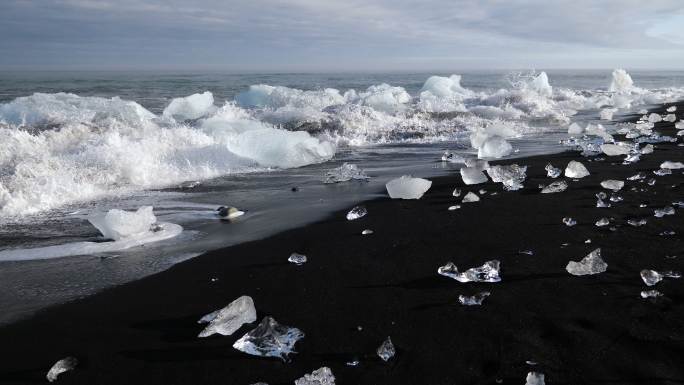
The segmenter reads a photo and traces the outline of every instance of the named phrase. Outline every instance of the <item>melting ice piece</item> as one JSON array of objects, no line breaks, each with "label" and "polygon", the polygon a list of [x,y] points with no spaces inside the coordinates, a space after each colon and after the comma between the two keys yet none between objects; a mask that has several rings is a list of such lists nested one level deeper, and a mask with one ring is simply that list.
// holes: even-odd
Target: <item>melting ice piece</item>
[{"label": "melting ice piece", "polygon": [[573,135],[580,135],[584,132],[584,128],[582,128],[579,124],[575,123],[572,123],[568,128],[568,134]]},{"label": "melting ice piece", "polygon": [[644,147],[640,149],[640,153],[643,154],[650,154],[654,152],[654,147],[652,144],[648,144],[644,146]]},{"label": "melting ice piece", "polygon": [[596,221],[595,225],[598,227],[600,227],[605,226],[610,224],[610,220],[607,218],[604,217]]},{"label": "melting ice piece", "polygon": [[610,203],[604,201],[601,197],[597,197],[597,200],[596,207],[601,208],[608,208],[612,206]]},{"label": "melting ice piece", "polygon": [[684,168],[684,163],[680,162],[679,162],[665,161],[667,162],[663,162],[660,166],[660,168],[665,169],[680,169]]},{"label": "melting ice piece", "polygon": [[657,290],[644,290],[646,291],[641,291],[640,296],[645,299],[648,298],[655,298],[663,296],[663,294]]},{"label": "melting ice piece", "polygon": [[547,176],[555,179],[561,175],[562,171],[561,169],[555,167],[550,163],[545,166],[545,170],[547,171]]},{"label": "melting ice piece", "polygon": [[671,106],[667,108],[666,111],[670,113],[675,112],[677,110],[677,106]]},{"label": "melting ice piece", "polygon": [[627,179],[631,181],[640,180],[644,179],[646,176],[647,175],[641,172],[639,173],[634,175],[627,178]]},{"label": "melting ice piece", "polygon": [[586,168],[582,163],[575,161],[570,161],[567,166],[565,170],[565,176],[571,178],[582,178],[590,175],[589,171]]},{"label": "melting ice piece", "polygon": [[472,192],[468,192],[464,197],[462,200],[462,203],[468,203],[480,201],[480,198],[476,194]]},{"label": "melting ice piece", "polygon": [[386,184],[386,188],[390,197],[393,199],[419,199],[428,191],[431,186],[432,182],[428,180],[420,178],[414,178],[406,175],[399,178],[393,179]]},{"label": "melting ice piece", "polygon": [[363,206],[356,206],[353,208],[347,213],[346,218],[348,220],[353,220],[358,219],[367,215],[367,209]]},{"label": "melting ice piece", "polygon": [[452,193],[452,196],[457,197],[459,197],[461,194],[461,190],[459,188],[455,188]]},{"label": "melting ice piece", "polygon": [[656,113],[650,113],[652,114],[648,115],[648,121],[652,123],[657,123],[662,121],[662,116]]},{"label": "melting ice piece", "polygon": [[564,191],[568,188],[568,186],[567,182],[563,181],[556,181],[544,187],[541,191],[541,193],[547,194],[548,193],[556,193]]},{"label": "melting ice piece", "polygon": [[491,260],[479,267],[471,268],[463,272],[459,272],[455,264],[450,262],[445,265],[438,268],[438,274],[452,278],[462,283],[471,282],[500,282],[501,280],[499,273],[500,271],[500,261],[496,260]]},{"label": "melting ice piece", "polygon": [[343,163],[340,167],[327,171],[324,178],[324,183],[328,184],[335,183],[345,182],[353,179],[355,180],[366,181],[371,178],[365,174],[364,170],[360,169],[357,165],[348,163]]},{"label": "melting ice piece", "polygon": [[487,138],[478,149],[478,158],[501,158],[511,154],[513,150],[511,144],[502,137],[495,134],[494,136]]},{"label": "melting ice piece", "polygon": [[286,361],[289,354],[294,353],[293,349],[296,342],[305,336],[303,332],[299,329],[279,324],[271,316],[266,316],[256,328],[244,335],[232,345],[234,348],[247,354],[265,357],[278,357]]},{"label": "melting ice piece", "polygon": [[378,347],[376,351],[378,355],[382,360],[386,362],[392,358],[396,353],[396,351],[389,335],[386,340]]},{"label": "melting ice piece", "polygon": [[565,225],[569,227],[575,226],[578,223],[573,218],[569,217],[566,217],[562,219],[562,220]]},{"label": "melting ice piece", "polygon": [[624,186],[624,181],[616,180],[605,180],[601,182],[601,186],[606,189],[617,191],[621,190]]},{"label": "melting ice piece", "polygon": [[676,115],[674,114],[667,114],[664,118],[663,116],[663,121],[667,122],[671,122],[672,123],[676,121]]},{"label": "melting ice piece", "polygon": [[326,367],[321,367],[310,374],[306,374],[302,377],[296,380],[295,381],[295,385],[335,385],[335,378],[330,368]]},{"label": "melting ice piece", "polygon": [[483,301],[491,294],[489,291],[483,291],[471,296],[459,295],[459,303],[466,306],[482,305]]},{"label": "melting ice piece", "polygon": [[516,164],[506,165],[507,166],[498,165],[490,167],[486,170],[492,181],[503,184],[504,189],[508,191],[514,191],[523,188],[523,183],[526,177],[527,166],[520,166]]},{"label": "melting ice piece", "polygon": [[488,180],[486,176],[483,171],[477,168],[473,167],[461,167],[460,172],[463,182],[467,185],[471,185],[483,183],[487,182]]},{"label": "melting ice piece", "polygon": [[201,331],[198,337],[207,337],[216,334],[220,334],[226,336],[232,335],[236,331],[244,324],[256,321],[256,312],[252,298],[248,296],[241,296],[222,309],[210,313],[201,318],[198,322],[202,323],[207,322],[209,323],[204,330]]},{"label": "melting ice piece", "polygon": [[571,261],[567,264],[566,269],[570,274],[578,276],[598,274],[606,271],[608,265],[601,257],[601,249],[597,248],[585,257],[579,262]]},{"label": "melting ice piece", "polygon": [[461,206],[459,205],[451,205],[453,206],[449,206],[448,209],[449,211],[453,211],[459,209],[460,209]]},{"label": "melting ice piece", "polygon": [[536,372],[529,372],[527,375],[525,385],[545,385],[545,378],[544,374]]},{"label": "melting ice piece", "polygon": [[647,286],[653,286],[665,278],[681,278],[681,273],[673,271],[663,271],[659,272],[654,270],[643,269],[640,273],[642,279]]},{"label": "melting ice piece", "polygon": [[373,230],[367,229],[366,229],[361,232],[362,235],[369,235],[374,233]]},{"label": "melting ice piece", "polygon": [[622,197],[616,194],[611,194],[610,201],[613,202],[620,202],[624,200]]},{"label": "melting ice piece", "polygon": [[600,147],[603,152],[604,153],[609,156],[611,156],[628,155],[631,151],[630,147],[624,146],[625,145],[610,144],[602,144]]},{"label": "melting ice piece", "polygon": [[297,253],[293,253],[289,256],[288,261],[297,265],[301,265],[307,262],[307,258],[306,255],[301,254]]},{"label": "melting ice piece", "polygon": [[654,212],[654,216],[660,218],[669,215],[674,215],[675,211],[673,207],[669,206],[668,206],[661,209],[655,209]]},{"label": "melting ice piece", "polygon": [[116,209],[109,210],[106,214],[99,213],[88,216],[89,222],[101,232],[104,237],[108,239],[117,240],[150,232],[152,225],[156,223],[156,218],[153,212],[153,206],[144,206],[133,212]]},{"label": "melting ice piece", "polygon": [[652,172],[656,175],[659,176],[671,175],[672,174],[672,170],[670,169],[659,169],[655,171]]},{"label": "melting ice piece", "polygon": [[58,376],[63,373],[67,371],[73,370],[78,364],[78,360],[74,357],[67,357],[60,360],[55,363],[49,370],[46,377],[49,382],[53,382],[56,381]]},{"label": "melting ice piece", "polygon": [[626,222],[630,225],[635,227],[639,227],[644,225],[648,222],[647,221],[646,219],[630,219]]}]

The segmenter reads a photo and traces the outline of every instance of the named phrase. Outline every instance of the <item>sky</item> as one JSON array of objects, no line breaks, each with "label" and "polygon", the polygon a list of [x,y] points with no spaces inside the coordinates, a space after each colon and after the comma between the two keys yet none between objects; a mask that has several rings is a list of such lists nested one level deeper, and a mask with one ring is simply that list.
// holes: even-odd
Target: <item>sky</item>
[{"label": "sky", "polygon": [[0,70],[203,70],[237,72],[415,71],[450,69],[575,68],[684,69],[684,0],[479,0],[184,0],[0,0]]}]

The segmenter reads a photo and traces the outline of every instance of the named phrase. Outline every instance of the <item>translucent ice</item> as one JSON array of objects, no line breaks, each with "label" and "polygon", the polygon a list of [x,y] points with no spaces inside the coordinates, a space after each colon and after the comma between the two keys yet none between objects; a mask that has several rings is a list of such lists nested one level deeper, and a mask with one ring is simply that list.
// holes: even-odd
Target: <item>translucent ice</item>
[{"label": "translucent ice", "polygon": [[396,353],[396,351],[389,335],[386,340],[378,347],[376,351],[378,355],[382,360],[386,362],[392,358]]},{"label": "translucent ice", "polygon": [[347,213],[346,218],[348,220],[353,220],[358,219],[367,215],[367,209],[363,206],[357,206],[353,208]]},{"label": "translucent ice", "polygon": [[624,182],[623,181],[615,180],[605,180],[601,182],[601,186],[606,189],[617,191],[621,190],[624,186]]},{"label": "translucent ice", "polygon": [[555,193],[565,191],[568,187],[568,186],[567,182],[563,181],[556,181],[544,187],[541,191],[541,193],[547,194],[548,193]]},{"label": "translucent ice", "polygon": [[605,201],[600,197],[598,197],[597,200],[596,207],[601,208],[607,208],[611,207],[611,204]]},{"label": "translucent ice", "polygon": [[639,227],[644,225],[648,222],[647,221],[646,219],[628,219],[627,222],[630,225],[635,227]]},{"label": "translucent ice", "polygon": [[270,316],[266,316],[256,328],[244,335],[232,345],[234,348],[248,354],[265,357],[278,357],[286,361],[288,355],[294,352],[294,346],[297,341],[304,337],[304,333],[299,329],[279,324]]},{"label": "translucent ice", "polygon": [[231,335],[236,331],[244,324],[256,321],[256,312],[252,298],[248,296],[241,296],[222,309],[216,311],[206,315],[198,322],[207,322],[209,323],[204,330],[203,329],[197,337],[207,337],[217,333],[226,336]]},{"label": "translucent ice", "polygon": [[132,212],[116,209],[109,210],[105,215],[101,213],[90,215],[88,219],[90,223],[100,231],[105,238],[115,240],[120,240],[125,238],[150,232],[151,226],[156,223],[156,218],[153,212],[152,206],[144,206],[139,208],[136,212]]},{"label": "translucent ice", "polygon": [[461,194],[461,190],[459,188],[455,188],[452,193],[452,196],[457,197],[459,197]]},{"label": "translucent ice", "polygon": [[459,303],[466,306],[481,305],[486,298],[491,294],[489,291],[483,291],[471,296],[459,295]]},{"label": "translucent ice", "polygon": [[500,262],[497,260],[491,260],[479,267],[471,268],[463,272],[459,272],[457,267],[451,261],[445,265],[438,268],[438,274],[449,277],[461,282],[499,282],[501,279],[499,274],[500,270]]},{"label": "translucent ice", "polygon": [[523,183],[526,177],[527,166],[520,166],[516,164],[512,164],[510,165],[500,165],[492,166],[487,169],[487,172],[493,182],[502,183],[505,190],[510,191],[514,191],[523,188]]},{"label": "translucent ice", "polygon": [[529,372],[527,375],[525,385],[545,385],[545,378],[544,374],[536,372]]},{"label": "translucent ice", "polygon": [[673,207],[669,206],[668,206],[661,209],[658,209],[654,210],[654,216],[659,218],[663,217],[667,215],[674,215],[675,211]]},{"label": "translucent ice", "polygon": [[660,168],[665,169],[680,169],[684,168],[684,163],[680,162],[666,161],[667,162],[663,162],[660,166]]},{"label": "translucent ice", "polygon": [[545,166],[545,170],[547,171],[547,176],[555,179],[561,175],[562,171],[561,169],[555,167],[550,163]]},{"label": "translucent ice", "polygon": [[513,150],[511,144],[504,139],[503,137],[495,135],[485,140],[479,148],[478,151],[478,158],[501,158],[511,154]]},{"label": "translucent ice", "polygon": [[640,149],[640,153],[643,154],[650,154],[654,152],[654,146],[651,144],[646,144],[645,146]]},{"label": "translucent ice", "polygon": [[605,108],[607,109],[602,109],[600,112],[600,118],[603,120],[612,120],[613,118],[614,113],[618,110],[617,109],[609,108]]},{"label": "translucent ice", "polygon": [[568,128],[568,134],[573,135],[581,135],[584,131],[584,130],[580,125],[576,123],[572,123]]},{"label": "translucent ice", "polygon": [[163,110],[163,116],[172,117],[177,120],[194,120],[206,115],[216,109],[213,96],[211,92],[207,91],[201,94],[194,94],[186,97],[173,99],[169,105]]},{"label": "translucent ice", "polygon": [[310,374],[306,374],[302,377],[296,380],[295,381],[295,385],[335,385],[335,378],[330,368],[326,367],[321,367]]},{"label": "translucent ice", "polygon": [[468,192],[464,197],[462,200],[462,203],[468,203],[480,201],[480,198],[476,194],[472,192]]},{"label": "translucent ice", "polygon": [[386,184],[386,188],[390,197],[393,199],[419,199],[428,191],[431,186],[432,182],[428,180],[420,178],[414,178],[410,176],[404,176],[391,180]]},{"label": "translucent ice", "polygon": [[623,69],[615,69],[612,74],[612,80],[609,87],[609,91],[617,93],[626,93],[630,92],[633,88],[633,81],[630,75]]},{"label": "translucent ice", "polygon": [[672,170],[670,169],[660,169],[653,171],[653,173],[658,176],[672,175]]},{"label": "translucent ice", "polygon": [[73,357],[67,357],[58,361],[51,367],[46,376],[47,380],[50,382],[56,381],[58,376],[63,373],[67,371],[73,370],[78,364],[78,360]]},{"label": "translucent ice", "polygon": [[606,155],[611,156],[626,155],[630,153],[630,148],[626,146],[614,144],[602,144],[600,147],[601,149]]},{"label": "translucent ice", "polygon": [[573,218],[569,217],[566,217],[562,220],[565,225],[569,227],[575,226],[578,223]]},{"label": "translucent ice", "polygon": [[473,167],[463,167],[459,170],[464,183],[468,185],[478,184],[487,182],[488,180],[486,176],[483,171],[477,168]]},{"label": "translucent ice", "polygon": [[604,217],[605,218],[602,218],[597,221],[596,221],[595,225],[599,227],[605,226],[611,223],[609,219]]},{"label": "translucent ice", "polygon": [[458,209],[462,206],[458,205],[451,205],[453,206],[449,206],[448,209],[449,211],[453,211]]},{"label": "translucent ice", "polygon": [[567,166],[565,170],[565,176],[571,178],[582,178],[588,176],[589,172],[583,164],[579,162],[575,161],[570,161]]},{"label": "translucent ice", "polygon": [[655,298],[663,296],[663,294],[657,290],[644,290],[646,291],[641,291],[640,296],[645,299],[648,298]]},{"label": "translucent ice", "polygon": [[374,233],[373,230],[368,229],[364,229],[361,233],[363,235],[369,235]]},{"label": "translucent ice", "polygon": [[663,121],[662,116],[656,113],[650,113],[652,114],[648,115],[648,121],[652,123],[657,123]]},{"label": "translucent ice", "polygon": [[297,265],[301,265],[307,262],[307,258],[306,255],[301,254],[297,253],[293,253],[288,257],[288,261]]},{"label": "translucent ice", "polygon": [[666,111],[670,113],[675,112],[677,110],[677,106],[671,106],[667,108]]},{"label": "translucent ice", "polygon": [[642,279],[647,286],[653,286],[665,278],[681,278],[681,273],[673,271],[663,271],[659,272],[654,270],[643,269],[640,273]]},{"label": "translucent ice", "polygon": [[674,114],[667,114],[664,118],[663,116],[663,121],[672,123],[676,121],[676,115]]},{"label": "translucent ice", "polygon": [[571,261],[567,264],[566,269],[570,274],[578,276],[596,274],[605,272],[608,266],[601,257],[601,249],[597,248],[585,257],[579,262]]},{"label": "translucent ice", "polygon": [[353,179],[357,180],[365,181],[371,178],[365,174],[364,170],[360,169],[357,165],[348,163],[343,163],[340,167],[330,170],[325,174],[324,183],[329,184],[334,183],[345,182]]}]

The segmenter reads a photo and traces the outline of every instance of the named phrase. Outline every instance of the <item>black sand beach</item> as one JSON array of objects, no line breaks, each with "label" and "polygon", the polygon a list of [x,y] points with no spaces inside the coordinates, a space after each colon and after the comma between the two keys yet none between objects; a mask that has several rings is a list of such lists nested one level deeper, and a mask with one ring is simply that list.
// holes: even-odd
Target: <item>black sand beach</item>
[{"label": "black sand beach", "polygon": [[[641,299],[640,292],[647,289],[638,273],[643,269],[684,271],[682,208],[670,216],[654,218],[654,210],[684,199],[684,176],[681,169],[663,177],[652,175],[663,161],[684,161],[684,148],[674,143],[655,144],[655,152],[630,165],[622,165],[623,156],[593,162],[576,152],[498,162],[529,166],[524,190],[505,192],[498,183],[464,186],[458,174],[434,179],[431,190],[417,202],[381,199],[365,203],[369,215],[349,222],[342,211],[321,222],[265,239],[211,252],[178,265],[162,273],[67,304],[47,309],[31,318],[0,328],[0,384],[44,383],[47,370],[56,361],[71,354],[81,361],[76,370],[59,376],[59,384],[268,384],[292,384],[294,380],[323,366],[330,366],[338,384],[523,384],[529,370],[544,373],[548,384],[684,384],[684,279],[666,279],[654,287],[665,295],[659,299]],[[278,359],[251,356],[231,348],[234,341],[257,324],[245,325],[231,337],[196,338],[202,327],[195,322],[203,315],[226,305],[243,294],[253,297],[259,320],[268,314],[283,324],[297,327],[306,334],[287,364]],[[452,260],[461,269],[479,266],[491,259],[501,260],[501,283],[461,283],[437,274],[437,268]],[[552,183],[543,167],[549,162],[563,169],[571,159],[583,162],[592,175],[570,183],[567,192],[540,195],[538,185]],[[605,273],[579,278],[564,271],[569,260],[578,261],[598,247],[609,267]],[[625,199],[609,208],[597,208],[595,194],[603,190],[599,183],[609,178],[627,181],[620,194]],[[450,195],[456,186],[466,191],[487,190],[479,202],[462,204],[461,210],[446,210],[461,200]],[[492,292],[482,306],[463,306],[458,303],[459,294],[471,295],[483,290]],[[390,335],[398,354],[388,362],[381,361],[374,351]],[[307,254],[309,262],[299,267],[286,261],[291,252]],[[656,179],[655,185],[625,179],[641,171]],[[657,131],[674,137],[673,123],[657,123]],[[647,224],[639,228],[626,224],[630,218],[647,218]],[[601,217],[614,218],[612,225],[599,228],[593,224]],[[572,228],[561,222],[565,216],[578,220]],[[373,235],[359,235],[363,229],[374,229]],[[684,116],[684,104],[679,104],[678,117]],[[361,361],[356,367],[345,364],[355,359]],[[659,235],[672,229],[676,235]],[[654,111],[663,113],[667,105]],[[533,255],[519,253],[531,249]]]}]

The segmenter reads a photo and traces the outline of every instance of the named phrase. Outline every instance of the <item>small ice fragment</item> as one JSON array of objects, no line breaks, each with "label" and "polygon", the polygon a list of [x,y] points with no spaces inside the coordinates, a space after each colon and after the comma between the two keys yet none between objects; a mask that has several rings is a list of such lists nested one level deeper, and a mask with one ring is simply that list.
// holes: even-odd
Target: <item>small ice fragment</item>
[{"label": "small ice fragment", "polygon": [[348,361],[345,363],[347,366],[351,366],[354,367],[359,365],[360,363],[361,362],[357,359],[352,359],[354,360]]},{"label": "small ice fragment", "polygon": [[525,385],[545,385],[545,378],[544,374],[536,372],[529,372],[527,375]]},{"label": "small ice fragment", "polygon": [[363,235],[369,235],[374,233],[373,230],[368,229],[364,229],[361,233]]},{"label": "small ice fragment", "polygon": [[73,370],[78,364],[78,360],[74,357],[67,357],[60,360],[55,363],[49,370],[46,377],[49,382],[53,382],[56,381],[58,376],[63,373],[67,371]]},{"label": "small ice fragment", "polygon": [[595,225],[599,227],[605,226],[609,224],[610,224],[610,220],[607,218],[604,217],[596,221]]},{"label": "small ice fragment", "polygon": [[663,294],[657,290],[644,290],[646,291],[641,291],[640,296],[645,299],[648,298],[655,298],[663,296]]},{"label": "small ice fragment", "polygon": [[635,227],[639,227],[644,225],[648,222],[647,221],[646,219],[630,219],[626,222],[630,225]]},{"label": "small ice fragment", "polygon": [[296,253],[293,253],[289,256],[288,261],[297,265],[301,265],[307,262],[307,258],[306,255],[304,255],[294,252]]},{"label": "small ice fragment", "polygon": [[220,207],[216,209],[217,213],[218,216],[223,220],[228,220],[236,218],[245,214],[245,212],[238,209],[239,208],[228,206],[229,207],[224,206],[220,206]]},{"label": "small ice fragment", "polygon": [[563,181],[556,181],[544,187],[541,191],[541,193],[547,194],[548,193],[556,193],[564,191],[568,188],[568,186],[567,182]]},{"label": "small ice fragment", "polygon": [[571,178],[582,178],[590,175],[589,171],[586,168],[582,163],[575,161],[570,161],[567,166],[565,170],[565,176]]},{"label": "small ice fragment", "polygon": [[391,199],[419,199],[428,191],[431,186],[432,182],[428,180],[420,178],[415,178],[406,175],[399,178],[393,179],[386,184],[386,189]]},{"label": "small ice fragment", "polygon": [[650,154],[654,152],[654,146],[651,144],[647,144],[642,148],[640,149],[640,153],[643,154]]},{"label": "small ice fragment", "polygon": [[569,227],[575,226],[578,223],[573,218],[569,217],[566,217],[562,220],[565,225]]},{"label": "small ice fragment", "polygon": [[672,230],[667,230],[660,233],[658,234],[661,236],[671,236],[676,234],[676,232]]},{"label": "small ice fragment", "polygon": [[335,378],[330,368],[326,367],[321,367],[310,374],[306,374],[302,377],[296,380],[295,381],[295,385],[335,385]]},{"label": "small ice fragment", "polygon": [[371,178],[365,174],[364,170],[360,169],[357,165],[348,163],[343,163],[340,167],[329,170],[325,175],[323,183],[328,184],[344,182],[354,179],[355,180],[366,181]]},{"label": "small ice fragment", "polygon": [[676,201],[678,202],[673,202],[672,205],[675,206],[679,207],[680,208],[684,208],[684,201]]},{"label": "small ice fragment", "polygon": [[483,189],[481,189],[478,191],[480,195],[482,195],[486,194],[487,190]]},{"label": "small ice fragment", "polygon": [[667,108],[666,111],[667,112],[671,113],[676,111],[677,110],[677,106],[671,106]]},{"label": "small ice fragment", "polygon": [[676,115],[674,114],[667,114],[664,118],[663,116],[663,121],[673,123],[676,121]]},{"label": "small ice fragment", "polygon": [[659,209],[654,210],[654,216],[660,218],[667,215],[674,215],[675,211],[673,207],[669,206]]},{"label": "small ice fragment", "polygon": [[598,274],[606,271],[608,265],[605,262],[601,257],[601,249],[597,248],[585,257],[579,262],[571,261],[567,264],[566,269],[570,274],[578,276]]},{"label": "small ice fragment", "polygon": [[560,176],[562,172],[562,170],[553,166],[550,162],[545,167],[546,172],[547,170],[547,176],[554,179]]},{"label": "small ice fragment", "polygon": [[386,362],[392,358],[396,353],[396,351],[389,335],[386,340],[378,347],[376,351],[378,355],[382,360]]},{"label": "small ice fragment", "polygon": [[590,244],[592,242],[591,239],[586,239],[584,243],[586,244]]},{"label": "small ice fragment", "polygon": [[640,172],[640,173],[634,175],[627,178],[627,179],[631,181],[640,180],[644,179],[646,176],[645,174]]},{"label": "small ice fragment", "polygon": [[659,169],[652,172],[657,176],[663,176],[670,175],[672,174],[672,170],[670,169]]},{"label": "small ice fragment", "polygon": [[621,190],[624,186],[624,182],[619,180],[605,180],[601,182],[601,186],[606,189],[617,191]]},{"label": "small ice fragment", "polygon": [[348,220],[353,220],[358,219],[367,215],[367,209],[363,206],[357,206],[353,208],[347,213],[346,218]]},{"label": "small ice fragment", "polygon": [[655,185],[656,181],[654,178],[652,178],[648,180],[647,183],[650,187],[651,186]]},{"label": "small ice fragment", "polygon": [[441,159],[443,162],[451,160],[453,158],[454,154],[449,152],[450,151],[445,151],[441,157]]},{"label": "small ice fragment", "polygon": [[609,156],[628,155],[630,152],[630,148],[624,145],[610,144],[602,144],[600,147],[602,152]]},{"label": "small ice fragment", "polygon": [[252,298],[248,296],[241,296],[222,309],[210,313],[201,318],[198,322],[210,322],[202,332],[197,336],[201,338],[210,336],[214,334],[220,334],[226,336],[232,335],[236,331],[244,324],[256,321],[256,312]]},{"label": "small ice fragment", "polygon": [[459,209],[462,206],[458,205],[453,205],[449,207],[448,210],[451,211]]},{"label": "small ice fragment", "polygon": [[469,306],[478,305],[482,305],[483,301],[491,294],[489,291],[483,291],[471,296],[459,295],[459,303],[462,305]]},{"label": "small ice fragment", "polygon": [[472,192],[468,192],[464,197],[462,200],[462,203],[468,203],[480,201],[480,198],[476,194]]},{"label": "small ice fragment", "polygon": [[517,252],[520,254],[530,255],[534,255],[534,252],[531,250],[524,250]]},{"label": "small ice fragment", "polygon": [[497,260],[491,260],[482,265],[482,266],[469,269],[463,272],[459,272],[457,267],[451,261],[445,265],[438,268],[438,274],[452,278],[462,283],[471,282],[500,282],[501,280],[499,273],[500,269],[500,262]]},{"label": "small ice fragment", "polygon": [[461,190],[459,188],[455,188],[452,193],[452,196],[457,197],[459,197],[461,194]]},{"label": "small ice fragment", "polygon": [[640,208],[644,208],[647,207],[647,204],[643,203],[639,205]]},{"label": "small ice fragment", "polygon": [[483,183],[487,182],[488,180],[486,176],[483,171],[477,168],[471,167],[461,167],[460,172],[463,182],[467,185],[471,185]]},{"label": "small ice fragment", "polygon": [[579,135],[583,133],[585,131],[584,130],[580,125],[576,123],[572,123],[568,128],[568,134],[573,135]]},{"label": "small ice fragment", "polygon": [[624,200],[622,197],[616,194],[611,194],[610,201],[613,202],[620,202]]},{"label": "small ice fragment", "polygon": [[601,208],[607,208],[611,207],[611,204],[604,201],[602,198],[598,197],[597,200],[596,207]]},{"label": "small ice fragment", "polygon": [[653,286],[665,278],[681,278],[681,273],[673,271],[663,271],[659,272],[654,270],[643,269],[640,273],[641,278],[647,286]]},{"label": "small ice fragment", "polygon": [[665,169],[672,169],[670,170],[676,169],[680,169],[684,168],[684,163],[680,162],[666,161],[667,162],[663,162],[660,166],[660,168]]},{"label": "small ice fragment", "polygon": [[491,166],[486,170],[493,182],[502,183],[504,190],[513,191],[523,188],[523,183],[526,178],[526,174],[527,166],[520,166],[516,164],[512,164],[510,165],[501,165]]},{"label": "small ice fragment", "polygon": [[278,357],[286,361],[289,354],[294,353],[293,349],[296,342],[305,336],[303,332],[299,329],[279,324],[271,316],[266,316],[257,327],[244,335],[232,345],[234,348],[247,354],[265,357]]}]

